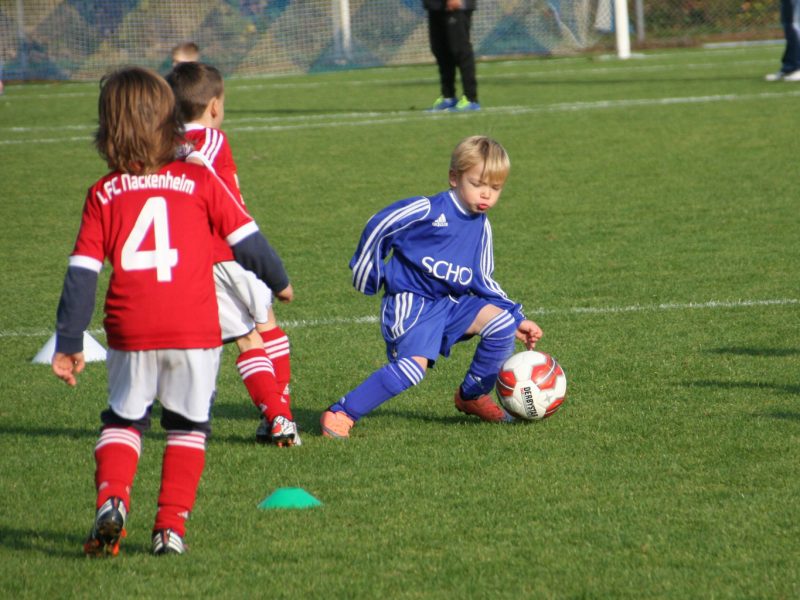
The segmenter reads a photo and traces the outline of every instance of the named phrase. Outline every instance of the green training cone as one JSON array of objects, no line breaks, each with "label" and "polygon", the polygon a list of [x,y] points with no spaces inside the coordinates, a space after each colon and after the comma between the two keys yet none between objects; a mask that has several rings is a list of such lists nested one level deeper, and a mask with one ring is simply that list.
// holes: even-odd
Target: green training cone
[{"label": "green training cone", "polygon": [[276,509],[299,509],[310,508],[322,505],[321,502],[302,488],[278,488],[258,505],[258,508],[263,510]]}]

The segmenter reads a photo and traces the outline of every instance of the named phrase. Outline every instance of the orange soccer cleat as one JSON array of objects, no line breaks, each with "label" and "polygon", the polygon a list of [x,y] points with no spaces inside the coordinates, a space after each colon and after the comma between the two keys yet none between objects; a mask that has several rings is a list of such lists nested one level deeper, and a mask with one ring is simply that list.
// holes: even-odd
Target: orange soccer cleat
[{"label": "orange soccer cleat", "polygon": [[322,414],[321,419],[322,430],[323,436],[339,439],[344,439],[349,437],[349,433],[355,422],[342,411],[336,412],[328,410]]},{"label": "orange soccer cleat", "polygon": [[482,420],[489,422],[510,422],[514,420],[507,412],[496,404],[489,395],[483,395],[473,400],[466,400],[461,397],[461,391],[459,386],[456,391],[454,397],[454,402],[456,407],[460,412],[477,416]]}]

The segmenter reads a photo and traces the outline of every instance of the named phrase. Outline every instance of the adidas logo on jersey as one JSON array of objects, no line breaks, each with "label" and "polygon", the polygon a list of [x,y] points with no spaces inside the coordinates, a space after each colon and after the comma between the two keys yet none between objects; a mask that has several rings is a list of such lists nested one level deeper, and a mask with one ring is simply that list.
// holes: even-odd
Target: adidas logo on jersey
[{"label": "adidas logo on jersey", "polygon": [[445,217],[444,213],[442,213],[431,224],[435,227],[447,227],[448,223]]}]

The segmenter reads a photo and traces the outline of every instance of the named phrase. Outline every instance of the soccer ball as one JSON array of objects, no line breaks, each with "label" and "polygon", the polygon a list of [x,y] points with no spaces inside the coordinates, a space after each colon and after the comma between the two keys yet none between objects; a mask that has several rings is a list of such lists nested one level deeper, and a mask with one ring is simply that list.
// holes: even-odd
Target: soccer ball
[{"label": "soccer ball", "polygon": [[515,417],[524,420],[532,421],[545,419],[557,411],[565,398],[566,392],[566,377],[560,365],[548,354],[536,351],[524,351],[511,356],[501,367],[496,384],[496,390],[498,399],[505,410]]}]

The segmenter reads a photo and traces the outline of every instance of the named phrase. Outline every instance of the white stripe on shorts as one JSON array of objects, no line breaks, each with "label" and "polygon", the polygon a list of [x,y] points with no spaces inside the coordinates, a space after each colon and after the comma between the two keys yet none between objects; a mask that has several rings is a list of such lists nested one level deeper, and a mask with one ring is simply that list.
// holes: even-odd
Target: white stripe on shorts
[{"label": "white stripe on shorts", "polygon": [[409,292],[403,292],[395,296],[395,324],[391,327],[392,334],[395,339],[401,336],[405,331],[404,322],[410,317],[413,304],[413,294]]}]

